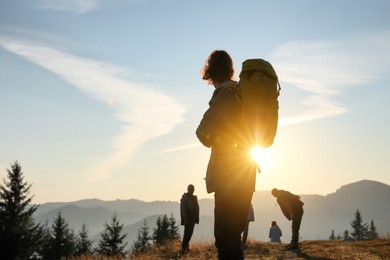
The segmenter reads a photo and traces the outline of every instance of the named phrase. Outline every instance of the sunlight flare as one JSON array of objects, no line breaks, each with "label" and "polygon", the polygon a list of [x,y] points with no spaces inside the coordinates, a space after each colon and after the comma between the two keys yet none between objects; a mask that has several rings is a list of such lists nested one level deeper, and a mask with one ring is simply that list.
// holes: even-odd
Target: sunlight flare
[{"label": "sunlight flare", "polygon": [[267,168],[267,166],[270,161],[272,156],[272,152],[271,149],[267,148],[266,149],[255,146],[251,151],[251,158],[256,161],[259,167],[262,168],[266,166]]}]

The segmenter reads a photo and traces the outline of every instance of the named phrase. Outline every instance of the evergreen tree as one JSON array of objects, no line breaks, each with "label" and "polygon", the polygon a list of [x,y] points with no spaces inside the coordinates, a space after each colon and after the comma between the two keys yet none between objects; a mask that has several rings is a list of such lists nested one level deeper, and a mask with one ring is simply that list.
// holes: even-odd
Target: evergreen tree
[{"label": "evergreen tree", "polygon": [[377,229],[375,225],[374,226],[374,222],[375,221],[371,220],[370,229],[369,228],[370,239],[373,240],[378,238],[379,236],[377,232]]},{"label": "evergreen tree", "polygon": [[156,228],[153,229],[153,240],[155,244],[159,245],[163,242],[162,229],[162,220],[160,216],[157,219],[156,224]]},{"label": "evergreen tree", "polygon": [[7,169],[7,180],[3,179],[4,185],[0,185],[0,259],[28,259],[36,253],[42,240],[41,228],[39,224],[35,224],[33,217],[34,213],[38,207],[37,205],[29,205],[32,201],[33,196],[29,196],[31,185],[24,181],[24,176],[20,165],[17,161],[11,165],[11,170]]},{"label": "evergreen tree", "polygon": [[149,227],[147,226],[146,219],[144,219],[143,224],[143,226],[138,230],[137,235],[137,240],[133,243],[131,251],[132,255],[136,255],[143,252],[147,251],[150,246],[150,245],[149,241],[152,239],[150,235],[149,234]]},{"label": "evergreen tree", "polygon": [[173,241],[179,239],[180,237],[179,231],[179,227],[176,223],[176,219],[174,218],[172,212],[171,215],[169,219],[169,240]]},{"label": "evergreen tree", "polygon": [[156,228],[153,231],[153,239],[154,243],[158,245],[162,245],[167,242],[172,241],[173,241],[180,238],[179,231],[179,227],[176,223],[176,221],[172,214],[171,213],[171,217],[168,219],[167,215],[163,215],[163,217],[158,217],[156,224]]},{"label": "evergreen tree", "polygon": [[76,244],[74,232],[69,226],[69,225],[62,216],[61,212],[58,212],[57,217],[53,221],[50,231],[49,246],[43,259],[50,259],[52,260],[57,259],[59,260],[63,258],[69,258],[75,254]]},{"label": "evergreen tree", "polygon": [[81,230],[80,230],[76,239],[76,255],[79,256],[84,255],[88,255],[92,254],[92,247],[93,241],[89,240],[88,231],[86,224],[84,223],[82,226]]},{"label": "evergreen tree", "polygon": [[127,243],[123,242],[127,235],[121,235],[123,228],[123,224],[120,224],[116,214],[116,212],[112,218],[110,225],[106,221],[104,231],[102,232],[97,251],[101,254],[107,256],[124,256],[125,252],[124,249]]},{"label": "evergreen tree", "polygon": [[350,235],[348,230],[345,230],[344,233],[343,240],[345,241],[349,241],[350,239]]},{"label": "evergreen tree", "polygon": [[363,222],[361,214],[359,210],[357,210],[355,214],[355,218],[351,223],[353,230],[351,233],[352,238],[359,241],[361,240],[365,240],[369,238],[369,231],[367,223],[362,224],[364,223]]},{"label": "evergreen tree", "polygon": [[50,227],[49,226],[48,221],[47,219],[45,223],[42,227],[41,225],[41,231],[42,235],[41,240],[42,238],[42,244],[41,242],[39,249],[38,247],[37,253],[38,259],[50,259],[50,249],[52,240]]},{"label": "evergreen tree", "polygon": [[158,245],[162,245],[166,243],[166,242],[170,240],[170,235],[169,226],[170,228],[169,220],[166,214],[161,218],[162,217],[158,217],[156,224],[158,226],[154,229],[153,234],[153,241]]},{"label": "evergreen tree", "polygon": [[330,236],[329,235],[329,240],[335,240],[335,236],[334,231],[333,229]]}]

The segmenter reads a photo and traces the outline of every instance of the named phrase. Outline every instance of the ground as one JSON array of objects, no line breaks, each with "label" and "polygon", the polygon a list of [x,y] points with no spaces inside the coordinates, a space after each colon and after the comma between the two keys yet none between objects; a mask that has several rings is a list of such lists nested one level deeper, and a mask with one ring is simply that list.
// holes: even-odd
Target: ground
[{"label": "ground", "polygon": [[[285,244],[264,242],[248,241],[247,247],[245,251],[245,259],[268,259],[266,260],[276,259],[280,260],[287,259],[312,259],[316,260],[347,259],[354,259],[382,260],[386,259],[390,260],[390,239],[378,239],[380,240],[347,242],[343,241],[302,241],[300,244],[300,250],[288,251],[284,250]],[[130,258],[138,260],[173,259],[193,260],[206,259],[217,259],[217,253],[213,243],[195,243],[191,244],[191,252],[184,255],[180,255],[180,243],[176,243],[168,246],[157,249],[153,249],[147,253],[136,257]]]}]

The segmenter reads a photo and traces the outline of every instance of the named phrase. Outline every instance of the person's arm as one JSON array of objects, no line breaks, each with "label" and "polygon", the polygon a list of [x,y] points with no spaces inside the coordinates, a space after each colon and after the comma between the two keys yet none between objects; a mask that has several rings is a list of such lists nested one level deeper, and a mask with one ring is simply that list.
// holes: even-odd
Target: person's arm
[{"label": "person's arm", "polygon": [[227,87],[223,87],[225,88],[215,90],[215,91],[211,100],[209,109],[205,112],[201,121],[196,131],[196,135],[202,144],[207,147],[211,147],[220,144],[229,144],[231,137],[229,134],[232,134],[227,130],[231,125],[231,118],[235,112],[235,108],[237,110],[235,97],[231,91]]},{"label": "person's arm", "polygon": [[277,201],[281,208],[282,212],[289,221],[292,219],[292,209],[288,201],[289,200],[287,200],[283,198],[278,198]]},{"label": "person's arm", "polygon": [[213,96],[209,103],[210,106],[203,116],[196,131],[196,134],[199,140],[204,146],[209,147],[213,146],[214,143],[217,136],[220,113],[220,102],[219,91],[221,90],[216,89],[213,94]]},{"label": "person's arm", "polygon": [[187,203],[187,199],[184,194],[183,197],[181,199],[180,207],[182,223],[183,225],[187,225],[188,224],[188,220],[187,205],[188,201]]}]

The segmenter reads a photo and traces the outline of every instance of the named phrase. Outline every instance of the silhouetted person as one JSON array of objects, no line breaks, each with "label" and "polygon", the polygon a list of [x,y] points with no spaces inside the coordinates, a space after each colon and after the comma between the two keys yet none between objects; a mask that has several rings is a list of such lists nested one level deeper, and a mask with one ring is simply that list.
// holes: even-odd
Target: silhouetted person
[{"label": "silhouetted person", "polygon": [[292,236],[291,243],[287,247],[287,249],[299,249],[298,243],[299,237],[299,231],[303,214],[304,212],[303,207],[304,203],[300,199],[300,197],[291,193],[287,191],[281,190],[274,188],[271,192],[273,196],[275,196],[280,207],[283,213],[290,222],[292,219]]},{"label": "silhouetted person", "polygon": [[252,204],[250,204],[250,206],[246,221],[246,225],[245,225],[242,237],[241,246],[242,250],[244,250],[246,246],[247,236],[248,238],[249,226],[250,222],[254,222],[255,219],[254,212]]},{"label": "silhouetted person", "polygon": [[182,249],[183,253],[188,252],[189,250],[189,243],[191,239],[193,232],[195,224],[199,224],[199,207],[197,197],[196,195],[193,195],[195,189],[194,185],[190,184],[187,189],[187,193],[184,193],[180,201],[181,223],[181,225],[184,225],[184,234],[182,242]]},{"label": "silhouetted person", "polygon": [[234,72],[232,59],[226,51],[216,50],[210,54],[202,70],[202,78],[215,87],[208,109],[205,113],[196,131],[197,137],[204,146],[211,148],[211,152],[205,180],[208,194],[214,192],[215,203],[214,216],[214,228],[215,244],[218,250],[218,259],[243,259],[243,253],[241,249],[241,235],[244,230],[252,196],[255,189],[256,175],[256,162],[249,157],[250,151],[248,144],[247,129],[242,129],[241,118],[241,107],[237,101],[235,89],[238,83],[232,80]]},{"label": "silhouetted person", "polygon": [[269,229],[269,234],[270,242],[281,242],[281,241],[280,237],[282,236],[282,232],[278,225],[276,221],[272,221],[271,224],[270,231]]}]

